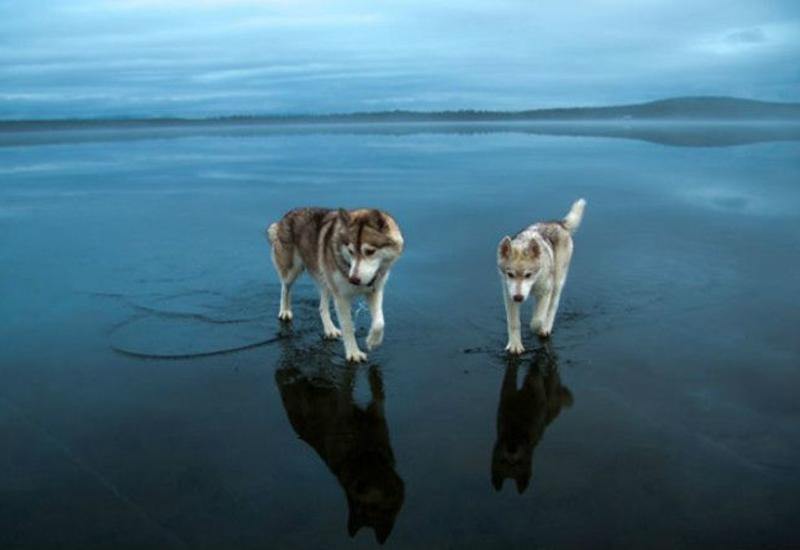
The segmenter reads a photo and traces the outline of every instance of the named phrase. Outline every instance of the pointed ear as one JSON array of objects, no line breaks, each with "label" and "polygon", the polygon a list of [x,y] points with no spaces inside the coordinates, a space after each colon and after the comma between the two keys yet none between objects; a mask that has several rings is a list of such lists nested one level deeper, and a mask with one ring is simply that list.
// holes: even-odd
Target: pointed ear
[{"label": "pointed ear", "polygon": [[498,256],[503,259],[508,259],[510,254],[511,246],[511,239],[509,236],[505,236],[501,241],[498,247]]},{"label": "pointed ear", "polygon": [[348,517],[348,523],[347,525],[348,533],[351,538],[355,536],[355,535],[362,526],[356,519],[351,511]]},{"label": "pointed ear", "polygon": [[391,521],[382,521],[374,527],[375,536],[377,541],[382,546],[388,538],[391,532],[393,525]]},{"label": "pointed ear", "polygon": [[498,472],[492,471],[492,484],[496,491],[501,491],[504,481],[503,476]]},{"label": "pointed ear", "polygon": [[370,210],[370,218],[373,222],[375,226],[378,230],[383,231],[387,225],[383,213],[376,209]]},{"label": "pointed ear", "polygon": [[536,240],[531,240],[529,246],[530,251],[533,257],[534,258],[538,258],[541,252],[541,250],[540,246],[537,242]]},{"label": "pointed ear", "polygon": [[516,483],[518,494],[522,494],[527,488],[529,484],[530,478],[529,476],[523,476],[525,477],[520,477],[516,479]]},{"label": "pointed ear", "polygon": [[339,218],[343,223],[348,224],[349,224],[350,220],[350,215],[348,211],[342,208],[339,208],[337,213]]}]

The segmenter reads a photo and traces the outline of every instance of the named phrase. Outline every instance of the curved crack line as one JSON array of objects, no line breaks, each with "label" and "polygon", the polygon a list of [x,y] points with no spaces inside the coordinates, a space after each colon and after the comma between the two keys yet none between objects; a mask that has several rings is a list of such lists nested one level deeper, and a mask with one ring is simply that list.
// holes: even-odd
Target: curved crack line
[{"label": "curved crack line", "polygon": [[[134,302],[126,296],[118,294],[94,293],[94,295],[116,299],[131,308],[140,312],[149,313],[162,318],[186,318],[193,319],[215,324],[232,324],[250,322],[265,318],[267,315],[263,314],[248,318],[226,319],[220,319],[205,314],[176,311],[163,310],[149,306],[141,305]],[[115,325],[117,330],[128,323],[138,319],[138,317]]]},{"label": "curved crack line", "polygon": [[234,324],[251,322],[268,317],[264,314],[248,318],[226,319],[221,319],[209,316],[205,314],[175,311],[162,310],[148,306],[144,306],[132,303],[128,303],[129,306],[141,312],[149,313],[157,317],[164,318],[173,318],[192,319],[215,324]]},{"label": "curved crack line", "polygon": [[275,343],[279,341],[303,336],[311,332],[311,329],[300,331],[295,331],[290,335],[279,334],[270,338],[235,347],[203,352],[188,353],[182,354],[157,353],[139,352],[123,348],[114,344],[110,344],[110,348],[115,352],[126,356],[144,359],[161,360],[181,360],[221,355],[230,354]]}]

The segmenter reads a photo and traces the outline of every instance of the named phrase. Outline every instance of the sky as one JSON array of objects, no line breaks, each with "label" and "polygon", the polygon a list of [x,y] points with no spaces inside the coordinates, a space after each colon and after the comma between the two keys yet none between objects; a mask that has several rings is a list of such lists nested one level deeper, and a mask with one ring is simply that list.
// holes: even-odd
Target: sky
[{"label": "sky", "polygon": [[194,117],[245,114],[330,113],[402,109],[415,110],[478,109],[514,110],[562,106],[589,106],[637,102],[677,96],[722,95],[781,101],[800,101],[800,0],[454,0],[340,0],[0,0],[0,120],[34,118],[78,118],[175,116]]}]

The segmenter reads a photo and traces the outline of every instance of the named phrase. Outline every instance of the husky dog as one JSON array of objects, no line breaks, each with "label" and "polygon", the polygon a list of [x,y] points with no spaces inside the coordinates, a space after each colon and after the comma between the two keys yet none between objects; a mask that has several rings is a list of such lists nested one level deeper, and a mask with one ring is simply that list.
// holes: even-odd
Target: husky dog
[{"label": "husky dog", "polygon": [[546,347],[536,351],[532,363],[522,381],[521,387],[518,387],[518,364],[514,362],[507,366],[502,386],[497,416],[497,438],[492,457],[492,483],[496,490],[500,491],[506,478],[514,479],[519,493],[523,493],[527,487],[531,478],[533,454],[547,427],[559,414],[563,407],[570,407],[573,403],[573,397],[569,389],[561,384],[556,356]]},{"label": "husky dog", "polygon": [[[403,251],[403,238],[395,220],[386,213],[375,209],[337,210],[318,208],[299,208],[289,212],[279,221],[270,225],[267,232],[272,248],[272,259],[282,283],[279,317],[282,321],[291,321],[292,315],[290,300],[291,285],[305,268],[316,281],[320,294],[319,310],[326,339],[343,337],[346,359],[353,362],[365,361],[367,357],[358,347],[351,315],[352,300],[359,295],[366,295],[371,315],[371,325],[366,345],[370,351],[382,343],[385,325],[382,306],[384,288],[392,265]],[[332,295],[341,331],[334,325],[330,315],[329,304]]]},{"label": "husky dog", "polygon": [[384,411],[384,392],[380,371],[374,366],[369,370],[370,402],[365,408],[356,404],[353,397],[354,379],[357,371],[354,366],[332,372],[307,373],[307,363],[301,371],[298,364],[304,362],[302,357],[287,356],[275,377],[288,418],[297,435],[315,450],[339,482],[346,495],[349,512],[347,529],[351,538],[364,526],[373,528],[378,543],[383,544],[389,536],[404,500],[404,483],[395,470],[395,461]]},{"label": "husky dog", "polygon": [[505,349],[512,354],[519,354],[524,351],[520,331],[520,304],[526,300],[532,290],[537,300],[530,326],[531,330],[546,338],[551,334],[561,295],[566,278],[573,250],[572,236],[580,225],[586,203],[585,199],[578,199],[563,220],[537,223],[528,227],[513,237],[505,236],[498,245],[497,263],[502,281],[503,295],[507,317],[508,342]]}]

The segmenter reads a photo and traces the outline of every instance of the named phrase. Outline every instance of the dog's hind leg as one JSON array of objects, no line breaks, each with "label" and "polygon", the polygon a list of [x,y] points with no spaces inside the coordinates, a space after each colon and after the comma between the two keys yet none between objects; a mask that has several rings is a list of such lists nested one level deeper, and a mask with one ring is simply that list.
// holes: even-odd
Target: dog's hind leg
[{"label": "dog's hind leg", "polygon": [[553,289],[549,307],[544,324],[541,328],[539,334],[544,337],[546,337],[550,335],[553,329],[554,322],[560,302],[562,292],[566,279],[566,271],[556,282]]},{"label": "dog's hind leg", "polygon": [[303,269],[302,265],[298,262],[286,276],[285,278],[282,278],[281,299],[279,318],[284,321],[291,321],[293,317],[291,306],[291,287]]},{"label": "dog's hind leg", "polygon": [[543,337],[549,336],[552,332],[555,318],[559,307],[561,295],[566,281],[573,251],[573,244],[571,239],[567,239],[559,244],[555,252],[555,261],[554,265],[552,294],[547,312],[544,318],[544,322],[539,330],[539,335]]},{"label": "dog's hind leg", "polygon": [[547,336],[550,332],[544,332],[553,294],[552,285],[548,285],[541,291],[535,293],[536,297],[536,302],[530,325],[531,332],[536,332],[541,336]]},{"label": "dog's hind leg", "polygon": [[293,316],[291,308],[291,287],[299,275],[303,270],[303,265],[298,253],[293,246],[287,246],[277,240],[273,243],[272,254],[272,259],[281,281],[281,294],[279,314],[279,319],[283,321],[291,321]]},{"label": "dog's hind leg", "polygon": [[319,310],[324,332],[324,337],[327,339],[336,339],[342,335],[341,331],[333,323],[330,313],[330,293],[324,282],[319,283],[320,300]]},{"label": "dog's hind leg", "polygon": [[570,257],[568,256],[564,261],[560,262],[556,270],[554,284],[552,292],[552,296],[544,323],[539,332],[540,335],[546,337],[552,332],[555,318],[559,307],[561,295],[567,278]]}]

